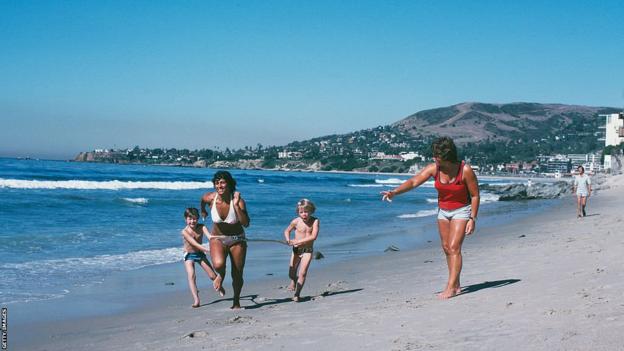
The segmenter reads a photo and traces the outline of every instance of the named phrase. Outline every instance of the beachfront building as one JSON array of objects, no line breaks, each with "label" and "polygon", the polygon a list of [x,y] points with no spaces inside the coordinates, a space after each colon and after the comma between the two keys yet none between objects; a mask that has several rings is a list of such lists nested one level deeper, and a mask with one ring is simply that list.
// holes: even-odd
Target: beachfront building
[{"label": "beachfront building", "polygon": [[600,162],[600,154],[569,154],[565,156],[570,160],[572,169],[576,169],[579,166],[583,166],[587,173],[594,173],[598,172],[602,170],[602,166]]},{"label": "beachfront building", "polygon": [[516,174],[518,174],[520,169],[520,163],[516,162],[512,162],[514,163],[509,163],[505,164],[505,171],[509,173]]},{"label": "beachfront building", "polygon": [[605,146],[616,146],[623,142],[624,142],[624,112],[622,113],[609,114],[603,115],[598,115],[606,119],[605,132]]},{"label": "beachfront building", "polygon": [[552,156],[546,155],[541,155],[537,156],[541,172],[546,174],[555,175],[566,174],[570,173],[571,167],[572,167],[570,159],[563,155],[556,155]]},{"label": "beachfront building", "polygon": [[[604,118],[605,118],[605,146],[615,146],[619,145],[624,142],[624,112],[620,113],[610,114],[603,114],[598,116]],[[611,155],[604,155],[604,162],[603,164],[604,170],[610,170],[613,166],[613,160]]]}]

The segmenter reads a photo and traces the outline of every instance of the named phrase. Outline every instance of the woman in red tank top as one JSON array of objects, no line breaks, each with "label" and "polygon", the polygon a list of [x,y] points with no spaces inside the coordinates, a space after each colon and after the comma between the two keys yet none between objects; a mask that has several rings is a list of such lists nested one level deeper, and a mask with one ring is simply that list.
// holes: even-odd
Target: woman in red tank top
[{"label": "woman in red tank top", "polygon": [[434,177],[434,186],[438,192],[438,226],[443,250],[446,256],[449,274],[446,286],[438,296],[442,299],[448,299],[461,293],[460,276],[462,265],[461,247],[465,236],[474,233],[480,200],[477,178],[471,167],[464,162],[458,160],[456,147],[452,139],[447,137],[442,137],[434,141],[432,145],[433,158],[435,162],[425,167],[421,172],[409,179],[393,190],[381,192],[382,199],[390,202],[394,196],[412,190]]}]

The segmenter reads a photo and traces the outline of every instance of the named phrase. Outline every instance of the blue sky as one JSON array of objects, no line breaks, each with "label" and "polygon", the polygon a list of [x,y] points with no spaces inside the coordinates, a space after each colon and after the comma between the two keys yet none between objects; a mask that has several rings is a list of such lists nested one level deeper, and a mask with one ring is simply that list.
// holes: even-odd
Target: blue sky
[{"label": "blue sky", "polygon": [[393,123],[417,111],[471,101],[502,103],[521,101],[620,107],[624,105],[624,4],[618,1],[523,1],[514,3],[501,1],[22,1],[1,0],[0,13],[0,156],[27,156],[68,159],[79,151],[115,147],[219,148],[264,145],[278,145],[322,135],[341,133]]}]

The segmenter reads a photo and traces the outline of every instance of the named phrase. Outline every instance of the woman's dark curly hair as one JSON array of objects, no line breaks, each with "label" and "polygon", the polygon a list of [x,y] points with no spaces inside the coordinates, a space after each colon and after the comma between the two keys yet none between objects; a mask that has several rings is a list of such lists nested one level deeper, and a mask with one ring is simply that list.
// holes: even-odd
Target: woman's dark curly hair
[{"label": "woman's dark curly hair", "polygon": [[222,179],[226,181],[228,189],[231,193],[234,193],[236,189],[236,182],[228,171],[219,171],[214,174],[214,175],[212,179],[213,184],[217,185],[216,184],[217,182]]},{"label": "woman's dark curly hair", "polygon": [[458,159],[457,150],[455,145],[452,139],[448,137],[441,137],[437,139],[432,143],[432,152],[434,157],[439,157],[441,160],[455,162],[459,162]]}]

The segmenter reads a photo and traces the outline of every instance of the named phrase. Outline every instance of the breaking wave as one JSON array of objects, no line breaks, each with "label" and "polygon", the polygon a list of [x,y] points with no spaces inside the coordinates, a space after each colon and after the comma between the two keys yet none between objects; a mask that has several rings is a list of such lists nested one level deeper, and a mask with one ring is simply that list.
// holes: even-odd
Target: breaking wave
[{"label": "breaking wave", "polygon": [[0,188],[27,189],[69,189],[92,190],[115,190],[138,189],[155,189],[178,190],[184,190],[214,188],[212,182],[203,182],[181,181],[168,182],[156,181],[120,181],[116,180],[106,181],[66,180],[54,181],[32,180],[8,179],[0,179]]},{"label": "breaking wave", "polygon": [[416,218],[432,216],[437,214],[438,213],[438,209],[431,209],[429,210],[421,210],[413,214],[403,214],[398,216],[398,218],[408,219],[409,218]]}]

